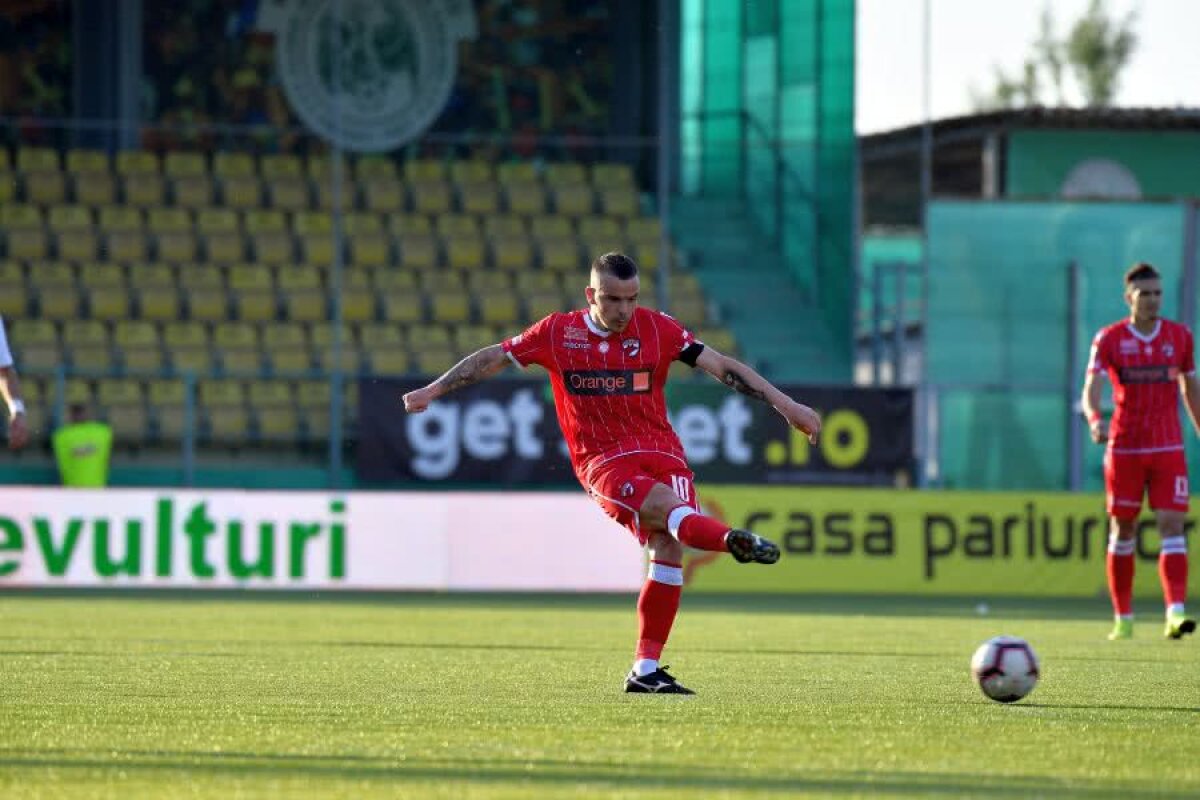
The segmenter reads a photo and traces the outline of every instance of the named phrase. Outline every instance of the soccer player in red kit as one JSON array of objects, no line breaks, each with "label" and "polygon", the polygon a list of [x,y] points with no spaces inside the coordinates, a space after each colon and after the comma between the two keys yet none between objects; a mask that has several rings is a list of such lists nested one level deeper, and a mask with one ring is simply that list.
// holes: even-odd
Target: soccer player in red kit
[{"label": "soccer player in red kit", "polygon": [[[1181,392],[1194,428],[1200,433],[1200,384],[1196,380],[1192,333],[1183,325],[1161,318],[1162,285],[1159,273],[1149,264],[1139,262],[1126,271],[1124,295],[1131,317],[1103,328],[1094,339],[1081,402],[1094,442],[1107,444],[1104,467],[1108,514],[1111,520],[1107,556],[1107,577],[1116,619],[1109,640],[1130,639],[1134,625],[1131,600],[1138,517],[1147,491],[1161,537],[1159,571],[1166,608],[1165,636],[1175,640],[1194,631],[1197,623],[1185,613],[1188,564],[1184,526],[1189,504],[1188,478],[1175,387]],[[1107,375],[1112,382],[1115,411],[1107,426],[1100,412],[1100,375]]]},{"label": "soccer player in red kit", "polygon": [[674,360],[703,369],[733,389],[768,404],[815,443],[822,421],[812,409],[791,399],[747,366],[704,345],[669,315],[637,307],[639,283],[637,264],[621,253],[609,253],[596,258],[591,267],[586,309],[549,315],[515,337],[473,353],[428,386],[403,395],[406,412],[423,412],[439,396],[499,373],[510,362],[522,368],[538,363],[550,373],[558,418],[578,481],[608,515],[627,528],[651,552],[649,574],[638,601],[639,634],[634,665],[625,680],[625,692],[691,694],[658,664],[679,607],[684,546],[730,553],[738,562],[776,563],[781,553],[774,543],[700,513],[693,478],[680,442],[668,421],[663,387]]}]

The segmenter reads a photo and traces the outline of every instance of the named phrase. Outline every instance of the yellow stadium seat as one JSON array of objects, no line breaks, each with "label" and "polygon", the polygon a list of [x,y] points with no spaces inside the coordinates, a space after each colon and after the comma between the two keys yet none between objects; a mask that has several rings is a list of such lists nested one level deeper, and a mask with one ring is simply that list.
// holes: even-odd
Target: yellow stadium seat
[{"label": "yellow stadium seat", "polygon": [[659,247],[658,242],[654,243],[634,244],[631,254],[641,269],[653,272],[659,267]]},{"label": "yellow stadium seat", "polygon": [[327,410],[330,404],[332,395],[330,382],[323,380],[299,380],[293,383],[293,395],[298,406],[303,409],[323,409]]},{"label": "yellow stadium seat", "polygon": [[453,334],[454,347],[460,355],[464,356],[485,347],[498,343],[500,340],[492,326],[482,325],[463,325],[454,327]]},{"label": "yellow stadium seat", "polygon": [[181,406],[155,406],[151,403],[151,408],[153,412],[154,438],[162,442],[175,442],[182,438],[187,425],[186,410]]},{"label": "yellow stadium seat", "polygon": [[409,293],[393,293],[382,295],[383,318],[389,322],[398,323],[411,323],[420,322],[424,316],[422,298]]},{"label": "yellow stadium seat", "polygon": [[387,179],[395,179],[398,173],[394,161],[384,156],[373,156],[359,156],[354,165],[354,174],[356,179],[361,182],[367,180],[382,178]]},{"label": "yellow stadium seat", "polygon": [[525,269],[532,265],[534,261],[532,242],[527,238],[522,237],[518,238],[498,238],[492,242],[492,261],[497,268],[508,270],[520,270]]},{"label": "yellow stadium seat", "polygon": [[223,204],[227,207],[241,209],[252,209],[261,207],[262,197],[261,188],[258,178],[248,174],[249,176],[229,177],[224,178],[221,183],[221,191]]},{"label": "yellow stadium seat", "polygon": [[[334,324],[327,322],[318,322],[308,326],[309,332],[307,339],[311,339],[312,345],[315,349],[327,349],[333,346]],[[344,323],[341,327],[342,344],[357,344],[358,339],[355,333],[355,326]],[[306,326],[296,326],[302,333]]]},{"label": "yellow stadium seat", "polygon": [[114,202],[116,197],[116,182],[111,174],[105,172],[101,173],[86,173],[74,176],[74,200],[81,204],[91,206],[99,206],[108,205]]},{"label": "yellow stadium seat", "polygon": [[410,348],[416,350],[435,348],[441,347],[446,348],[452,347],[452,340],[445,326],[436,324],[414,326],[409,330],[408,339]]},{"label": "yellow stadium seat", "polygon": [[313,442],[320,442],[329,439],[330,413],[329,407],[319,408],[301,408],[299,413],[306,440]]},{"label": "yellow stadium seat", "polygon": [[66,196],[66,180],[62,173],[56,172],[36,172],[28,174],[24,178],[26,198],[28,202],[44,205],[54,204],[63,202]]},{"label": "yellow stadium seat", "polygon": [[9,319],[24,317],[28,314],[31,298],[30,293],[23,284],[5,284],[0,281],[0,317],[5,317]]},{"label": "yellow stadium seat", "polygon": [[206,255],[208,261],[218,263],[229,263],[243,260],[246,256],[245,240],[241,234],[236,232],[208,234],[204,236],[204,247]]},{"label": "yellow stadium seat", "polygon": [[[358,374],[364,371],[366,362],[361,351],[351,346],[344,346],[336,365],[342,372],[350,374]],[[322,371],[333,372],[335,365],[334,353],[330,350],[325,350],[317,353],[317,362]]]},{"label": "yellow stadium seat", "polygon": [[378,234],[384,231],[380,215],[372,212],[352,212],[344,215],[343,220],[343,233],[348,237],[364,234]]},{"label": "yellow stadium seat", "polygon": [[294,263],[294,245],[291,235],[287,233],[257,233],[250,236],[253,251],[257,260],[264,263],[275,264],[289,264]]},{"label": "yellow stadium seat", "polygon": [[166,154],[163,164],[164,171],[168,176],[181,178],[207,175],[208,169],[205,157],[202,153],[192,152],[173,151]]},{"label": "yellow stadium seat", "polygon": [[376,212],[399,212],[405,207],[403,185],[391,179],[371,179],[365,185],[363,192],[365,205],[368,210]]},{"label": "yellow stadium seat", "polygon": [[381,376],[395,376],[407,374],[412,370],[412,364],[409,355],[406,351],[397,349],[389,349],[372,352],[369,357],[372,373]]},{"label": "yellow stadium seat", "polygon": [[596,188],[633,186],[634,182],[632,170],[628,164],[610,163],[596,163],[591,166],[591,182]]},{"label": "yellow stadium seat", "polygon": [[16,186],[14,174],[4,172],[0,172],[0,206],[4,205],[11,204],[16,196]]},{"label": "yellow stadium seat", "polygon": [[443,374],[457,363],[457,354],[452,347],[438,347],[429,349],[423,349],[415,351],[415,366],[418,373],[429,376],[435,376]]},{"label": "yellow stadium seat", "polygon": [[494,170],[491,163],[483,160],[472,159],[455,161],[450,164],[450,176],[452,181],[457,184],[476,184],[490,182],[494,180]]},{"label": "yellow stadium seat", "polygon": [[198,289],[223,289],[226,284],[222,271],[217,265],[198,263],[181,264],[178,271],[177,285],[186,292]]},{"label": "yellow stadium seat", "polygon": [[224,290],[194,290],[187,293],[190,318],[194,320],[217,322],[224,322],[231,317],[229,300]]},{"label": "yellow stadium seat", "polygon": [[29,264],[28,276],[30,285],[40,288],[71,288],[75,282],[75,273],[70,264],[59,261],[43,261]]},{"label": "yellow stadium seat", "polygon": [[176,178],[172,183],[172,192],[175,204],[180,207],[192,209],[202,209],[211,206],[214,198],[212,180],[206,175]]},{"label": "yellow stadium seat", "polygon": [[351,235],[348,239],[350,261],[356,265],[366,267],[381,267],[391,262],[389,239],[385,236],[380,234],[364,234]]},{"label": "yellow stadium seat", "polygon": [[37,318],[24,318],[26,319],[7,320],[11,327],[9,334],[11,338],[11,344],[15,349],[28,345],[58,344],[59,340],[58,326],[50,320]]},{"label": "yellow stadium seat", "polygon": [[[94,394],[91,382],[87,378],[78,377],[68,379],[65,384],[64,399],[67,404],[80,403],[88,404],[92,403]],[[79,365],[86,369],[86,364]]]},{"label": "yellow stadium seat", "polygon": [[493,324],[513,324],[518,320],[520,313],[516,296],[510,293],[487,294],[480,298],[480,318],[484,323]]},{"label": "yellow stadium seat", "polygon": [[536,166],[531,161],[516,161],[503,163],[498,166],[497,172],[499,181],[506,184],[517,183],[537,183],[539,178]]},{"label": "yellow stadium seat", "polygon": [[44,219],[41,209],[34,205],[16,204],[0,206],[0,226],[7,230],[24,229],[33,229],[40,230],[44,224]]},{"label": "yellow stadium seat", "polygon": [[237,212],[224,208],[206,208],[196,212],[196,228],[203,233],[225,233],[236,232],[240,230],[240,224]]},{"label": "yellow stadium seat", "polygon": [[165,232],[158,234],[155,238],[158,258],[172,263],[189,262],[196,260],[198,253],[198,245],[195,235],[188,231],[179,232]]},{"label": "yellow stadium seat", "polygon": [[294,374],[306,372],[312,368],[312,361],[310,349],[306,347],[285,346],[277,349],[271,348],[267,350],[272,370],[275,374]]},{"label": "yellow stadium seat", "polygon": [[738,350],[735,338],[726,328],[706,328],[696,332],[696,338],[720,353],[727,354],[737,354]]},{"label": "yellow stadium seat", "polygon": [[148,174],[157,175],[160,170],[160,164],[158,156],[152,152],[144,150],[124,150],[117,153],[116,158],[116,173],[123,175]]},{"label": "yellow stadium seat", "polygon": [[153,287],[140,287],[134,290],[138,303],[140,317],[144,320],[167,321],[178,319],[180,312],[180,299],[178,291],[174,287],[157,286]]},{"label": "yellow stadium seat", "polygon": [[447,260],[450,267],[458,269],[471,268],[469,269],[481,268],[485,262],[485,246],[482,238],[457,236],[448,239],[446,242]]},{"label": "yellow stadium seat", "polygon": [[531,231],[534,238],[539,240],[548,239],[559,239],[573,237],[575,233],[574,226],[569,218],[555,215],[543,215],[531,218]]},{"label": "yellow stadium seat", "polygon": [[593,217],[582,217],[578,222],[578,232],[581,238],[587,241],[607,241],[611,243],[607,249],[616,250],[622,247],[625,238],[621,227],[617,221],[609,217]]},{"label": "yellow stadium seat", "polygon": [[96,234],[90,230],[73,229],[59,232],[56,236],[57,251],[59,258],[74,261],[94,260],[97,256],[98,246],[98,240]]},{"label": "yellow stadium seat", "polygon": [[257,414],[258,434],[261,441],[274,443],[283,442],[291,442],[300,437],[301,423],[297,410],[289,405],[272,407],[265,414],[260,410]]},{"label": "yellow stadium seat", "polygon": [[99,227],[106,231],[141,231],[143,227],[143,217],[141,211],[137,209],[117,206],[108,206],[99,208],[98,221]]},{"label": "yellow stadium seat", "polygon": [[138,287],[173,288],[177,285],[175,270],[173,265],[156,262],[151,263],[139,263],[129,265],[129,278],[131,285]]},{"label": "yellow stadium seat", "polygon": [[54,231],[61,231],[83,229],[90,230],[93,225],[93,217],[90,209],[80,205],[63,205],[51,207],[48,214],[48,227]]},{"label": "yellow stadium seat", "polygon": [[531,292],[525,296],[526,316],[527,320],[538,320],[552,313],[564,310],[569,307],[561,291],[541,289]]},{"label": "yellow stadium seat", "polygon": [[86,262],[79,265],[79,279],[82,286],[89,288],[98,288],[103,287],[124,289],[126,284],[124,268],[120,265],[107,262]]},{"label": "yellow stadium seat", "polygon": [[223,151],[215,154],[213,161],[213,173],[219,178],[236,178],[253,176],[257,173],[254,160],[250,154],[239,152],[227,152]]},{"label": "yellow stadium seat", "polygon": [[405,236],[399,240],[400,261],[405,267],[423,269],[435,266],[440,262],[440,256],[437,241],[433,236]]},{"label": "yellow stadium seat", "polygon": [[294,322],[313,322],[328,319],[326,298],[323,292],[314,290],[283,291],[285,313],[287,318]]},{"label": "yellow stadium seat", "polygon": [[273,272],[269,266],[258,263],[244,263],[231,265],[227,270],[228,286],[236,292],[251,290],[269,290],[273,288],[274,282]]},{"label": "yellow stadium seat", "polygon": [[348,322],[369,322],[375,318],[376,310],[376,296],[372,291],[364,289],[347,289],[342,294],[342,318]]},{"label": "yellow stadium seat", "polygon": [[432,316],[435,321],[450,323],[462,323],[470,320],[471,310],[470,297],[464,292],[454,292],[440,291],[431,294],[430,301]]},{"label": "yellow stadium seat", "polygon": [[416,274],[424,274],[400,269],[375,270],[372,284],[375,290],[380,292],[393,291],[404,291],[413,290],[417,285]]},{"label": "yellow stadium seat", "polygon": [[[437,234],[443,237],[465,236],[476,237],[480,235],[480,228],[478,220],[475,216],[468,214],[444,214],[437,217],[434,228]],[[402,230],[397,233],[418,233],[414,230]]]},{"label": "yellow stadium seat", "polygon": [[[334,171],[334,160],[327,154],[313,154],[308,157],[304,165],[304,175],[316,182],[328,182],[332,180]],[[352,178],[352,170],[346,158],[341,158],[342,168],[341,174],[343,182],[350,182]]]},{"label": "yellow stadium seat", "polygon": [[277,283],[280,288],[286,290],[297,290],[302,289],[319,290],[322,285],[320,271],[307,266],[281,266],[276,274]]},{"label": "yellow stadium seat", "polygon": [[359,336],[363,348],[372,353],[379,351],[404,348],[406,341],[402,329],[393,324],[372,323],[361,326]]},{"label": "yellow stadium seat", "polygon": [[164,324],[162,331],[162,340],[168,349],[181,349],[185,348],[206,349],[210,347],[210,336],[207,328],[203,323],[187,321],[174,321]]},{"label": "yellow stadium seat", "polygon": [[298,156],[287,154],[268,154],[261,156],[259,164],[261,174],[267,178],[301,178],[304,174],[304,168]]},{"label": "yellow stadium seat", "polygon": [[263,347],[268,351],[289,347],[295,347],[302,348],[307,346],[306,326],[290,323],[269,323],[262,326],[261,335]]},{"label": "yellow stadium seat", "polygon": [[35,172],[60,171],[60,159],[58,151],[52,148],[44,147],[20,147],[17,152],[17,170],[24,173]]},{"label": "yellow stadium seat", "polygon": [[155,345],[153,346],[141,346],[122,348],[121,353],[121,360],[125,370],[135,373],[152,373],[162,371],[166,365],[161,348]]},{"label": "yellow stadium seat", "polygon": [[505,185],[505,194],[507,206],[510,212],[525,215],[544,214],[546,207],[546,198],[544,189],[540,184],[532,183],[519,183]]},{"label": "yellow stadium seat", "polygon": [[124,319],[116,321],[114,326],[113,339],[114,343],[123,349],[137,347],[153,347],[159,345],[160,337],[158,327],[154,322]]},{"label": "yellow stadium seat", "polygon": [[20,229],[18,230],[10,230],[7,234],[7,252],[10,257],[26,260],[42,260],[47,257],[49,250],[47,236],[43,230]]},{"label": "yellow stadium seat", "polygon": [[515,272],[515,282],[517,290],[522,293],[528,293],[542,291],[557,292],[562,286],[560,273],[540,270],[521,270]]},{"label": "yellow stadium seat", "polygon": [[480,293],[501,292],[499,291],[509,292],[513,291],[513,281],[511,273],[506,271],[488,270],[473,270],[466,273],[466,285],[473,292]]},{"label": "yellow stadium seat", "polygon": [[498,185],[492,183],[463,184],[459,188],[459,205],[464,212],[472,214],[487,214],[498,213],[500,206],[500,197]]},{"label": "yellow stadium seat", "polygon": [[13,163],[6,148],[5,150],[0,150],[0,172],[11,172],[13,168]]},{"label": "yellow stadium seat", "polygon": [[387,229],[396,236],[429,236],[433,234],[435,229],[428,216],[418,214],[394,213],[387,216]]},{"label": "yellow stadium seat", "polygon": [[161,206],[165,201],[165,194],[163,180],[158,174],[128,174],[123,181],[123,191],[126,204],[146,208]]},{"label": "yellow stadium seat", "polygon": [[139,380],[124,378],[101,378],[96,383],[96,401],[103,406],[120,405],[130,405],[139,404],[144,402],[143,384]]},{"label": "yellow stadium seat", "polygon": [[129,292],[123,287],[116,288],[94,288],[86,290],[91,316],[95,319],[113,321],[128,319],[130,315],[131,305],[131,298]]},{"label": "yellow stadium seat", "polygon": [[262,357],[260,351],[256,350],[237,349],[221,352],[221,367],[225,374],[232,375],[246,376],[259,374],[262,370]]},{"label": "yellow stadium seat", "polygon": [[662,235],[662,228],[661,221],[656,217],[632,217],[625,221],[625,230],[627,238],[632,242],[639,244],[647,243],[656,246]]},{"label": "yellow stadium seat", "polygon": [[243,407],[222,408],[218,411],[207,411],[205,417],[208,440],[215,444],[226,446],[238,446],[246,443],[250,435],[250,419],[248,411]]},{"label": "yellow stadium seat", "polygon": [[22,344],[16,356],[19,360],[20,369],[24,372],[51,372],[61,367],[65,362],[63,351],[58,344]]},{"label": "yellow stadium seat", "polygon": [[528,235],[528,229],[524,217],[514,214],[494,214],[483,217],[485,235],[489,238],[520,238]]},{"label": "yellow stadium seat", "polygon": [[292,215],[292,223],[291,228],[292,232],[298,235],[331,234],[333,230],[333,218],[331,214],[323,212],[301,211]]},{"label": "yellow stadium seat", "polygon": [[157,378],[149,381],[144,385],[148,401],[151,406],[182,406],[187,402],[185,384],[182,380],[165,378]]},{"label": "yellow stadium seat", "polygon": [[263,233],[285,233],[288,229],[287,216],[284,212],[274,209],[253,209],[243,212],[243,224],[245,231],[252,234]]},{"label": "yellow stadium seat", "polygon": [[575,239],[569,238],[546,239],[540,243],[541,261],[544,268],[553,270],[570,271],[579,269],[584,261],[581,255]]},{"label": "yellow stadium seat", "polygon": [[410,159],[404,163],[404,177],[409,182],[436,182],[444,180],[446,176],[446,164],[442,160],[434,159]]},{"label": "yellow stadium seat", "polygon": [[104,417],[112,431],[114,440],[123,448],[128,447],[139,447],[147,442],[150,437],[150,421],[145,407],[139,404],[133,405],[111,405],[106,408]]},{"label": "yellow stadium seat", "polygon": [[293,211],[301,211],[309,209],[311,205],[311,198],[307,182],[301,178],[280,177],[267,180],[267,190],[272,208]]},{"label": "yellow stadium seat", "polygon": [[594,198],[592,188],[585,183],[557,185],[553,190],[555,208],[558,214],[577,216],[591,214],[594,210]]},{"label": "yellow stadium seat", "polygon": [[103,247],[104,255],[109,261],[122,262],[143,261],[147,256],[147,243],[145,235],[139,231],[115,231],[104,238]]},{"label": "yellow stadium seat", "polygon": [[224,350],[243,349],[258,350],[260,342],[259,326],[248,322],[227,322],[214,327],[212,336],[214,345],[218,348]]},{"label": "yellow stadium seat", "polygon": [[21,263],[15,260],[0,260],[0,286],[6,287],[15,286],[23,286],[25,282],[25,273]]},{"label": "yellow stadium seat", "polygon": [[110,168],[109,159],[107,153],[101,150],[85,149],[70,149],[66,155],[66,171],[77,174],[82,173],[107,173]]},{"label": "yellow stadium seat", "polygon": [[326,179],[316,184],[316,203],[317,207],[327,212],[332,212],[336,208],[345,213],[352,211],[358,204],[358,187],[346,181],[340,185],[339,192],[335,195],[334,186]]},{"label": "yellow stadium seat", "polygon": [[260,322],[275,320],[278,306],[274,289],[256,289],[254,290],[235,291],[231,293],[236,309],[238,320]]},{"label": "yellow stadium seat", "polygon": [[450,212],[452,205],[452,195],[449,183],[441,182],[424,181],[410,184],[410,194],[414,211],[423,214],[444,214]]},{"label": "yellow stadium seat", "polygon": [[109,342],[109,334],[108,327],[104,322],[93,319],[67,319],[62,324],[61,342],[66,346],[72,348],[91,344],[108,346]]},{"label": "yellow stadium seat", "polygon": [[333,236],[328,234],[311,234],[299,237],[299,245],[302,263],[328,267],[334,263],[336,250]]},{"label": "yellow stadium seat", "polygon": [[459,270],[435,270],[419,273],[419,282],[423,291],[428,292],[446,291],[461,292],[466,289],[466,279],[464,273]]},{"label": "yellow stadium seat", "polygon": [[72,367],[87,374],[93,374],[109,372],[113,370],[116,363],[112,349],[108,346],[91,344],[86,344],[70,349],[69,354]]},{"label": "yellow stadium seat", "polygon": [[631,187],[613,187],[600,190],[600,202],[603,212],[608,215],[622,217],[633,217],[639,213],[639,201],[636,191]]},{"label": "yellow stadium seat", "polygon": [[574,162],[555,162],[546,165],[544,172],[547,184],[554,186],[574,185],[587,183],[587,173],[581,164]]}]

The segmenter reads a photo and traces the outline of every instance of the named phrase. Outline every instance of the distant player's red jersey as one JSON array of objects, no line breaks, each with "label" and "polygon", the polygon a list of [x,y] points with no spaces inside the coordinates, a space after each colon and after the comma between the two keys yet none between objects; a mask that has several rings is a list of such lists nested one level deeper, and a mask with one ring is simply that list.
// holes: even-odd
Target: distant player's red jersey
[{"label": "distant player's red jersey", "polygon": [[1167,320],[1160,320],[1151,334],[1142,335],[1126,320],[1104,327],[1093,340],[1089,369],[1094,372],[1106,372],[1112,383],[1115,408],[1109,431],[1110,449],[1116,453],[1143,453],[1183,449],[1183,444],[1178,405],[1179,391],[1178,376],[1194,372],[1193,336],[1186,326]]},{"label": "distant player's red jersey", "polygon": [[668,315],[638,307],[625,330],[619,334],[598,329],[586,310],[552,314],[529,327],[525,332],[502,343],[505,351],[520,368],[539,363],[550,373],[558,419],[577,475],[586,487],[588,473],[614,458],[634,453],[660,453],[686,464],[683,448],[668,420],[663,388],[671,364],[693,340],[692,334]]}]

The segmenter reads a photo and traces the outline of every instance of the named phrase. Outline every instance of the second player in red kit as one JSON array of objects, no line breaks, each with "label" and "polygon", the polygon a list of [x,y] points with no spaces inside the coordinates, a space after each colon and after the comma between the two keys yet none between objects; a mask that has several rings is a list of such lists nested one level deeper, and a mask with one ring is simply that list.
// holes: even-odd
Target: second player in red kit
[{"label": "second player in red kit", "polygon": [[705,346],[670,316],[638,307],[639,279],[636,263],[621,253],[608,253],[594,260],[586,293],[587,309],[549,315],[515,337],[472,354],[434,382],[403,397],[406,411],[418,414],[441,395],[499,373],[509,362],[523,368],[537,364],[550,374],[558,418],[578,481],[611,517],[628,528],[650,552],[650,570],[638,601],[639,633],[634,664],[623,684],[626,692],[692,694],[658,663],[680,605],[683,547],[730,553],[738,562],[772,564],[781,556],[777,545],[751,532],[739,530],[700,512],[684,450],[668,420],[663,388],[671,365],[677,361],[704,370],[734,390],[768,404],[815,443],[822,421],[812,409],[791,399],[743,363]]}]

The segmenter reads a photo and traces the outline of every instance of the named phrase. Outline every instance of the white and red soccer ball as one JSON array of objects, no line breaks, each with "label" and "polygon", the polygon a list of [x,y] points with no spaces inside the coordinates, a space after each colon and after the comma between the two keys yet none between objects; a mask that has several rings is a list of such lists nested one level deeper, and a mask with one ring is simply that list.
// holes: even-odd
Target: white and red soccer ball
[{"label": "white and red soccer ball", "polygon": [[983,693],[992,700],[1004,703],[1010,703],[1021,699],[1032,691],[1039,679],[1039,660],[1026,640],[1012,636],[997,636],[983,643],[975,652],[971,661],[971,674]]}]

